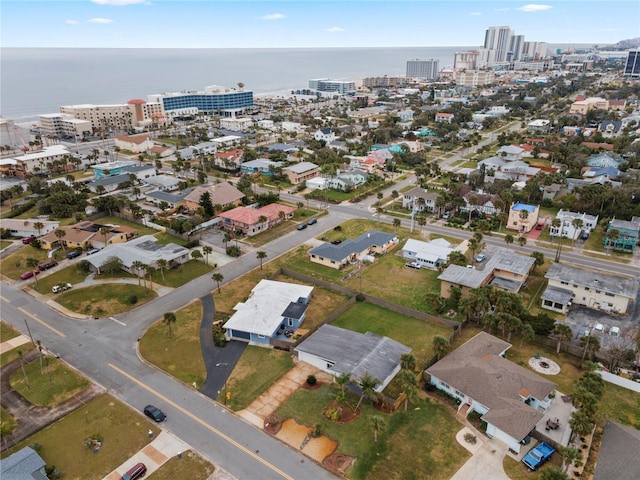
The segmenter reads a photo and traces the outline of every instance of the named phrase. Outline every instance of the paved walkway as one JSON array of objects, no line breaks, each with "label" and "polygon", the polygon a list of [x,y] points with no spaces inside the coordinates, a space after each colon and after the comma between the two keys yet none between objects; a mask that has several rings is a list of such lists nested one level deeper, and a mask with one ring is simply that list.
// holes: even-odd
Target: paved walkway
[{"label": "paved walkway", "polygon": [[2,354],[20,346],[30,342],[32,340],[22,335],[16,337],[1,343],[0,344],[0,354]]},{"label": "paved walkway", "polygon": [[[465,427],[455,436],[458,442],[473,454],[471,458],[455,473],[451,480],[510,480],[503,468],[503,460],[508,450],[507,445],[500,441],[494,438],[488,438],[469,427]],[[468,444],[464,438],[464,433],[473,433],[477,440],[475,445]]]}]

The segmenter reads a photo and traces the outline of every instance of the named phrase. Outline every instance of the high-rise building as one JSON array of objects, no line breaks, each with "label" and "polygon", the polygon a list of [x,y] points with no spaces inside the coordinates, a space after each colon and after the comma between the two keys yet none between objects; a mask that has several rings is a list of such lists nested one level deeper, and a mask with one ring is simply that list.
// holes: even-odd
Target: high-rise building
[{"label": "high-rise building", "polygon": [[179,111],[196,113],[200,112],[217,114],[223,116],[233,116],[253,107],[254,103],[252,91],[248,91],[225,88],[220,86],[207,86],[204,91],[191,91],[148,95],[149,103],[162,103],[165,112]]},{"label": "high-rise building", "polygon": [[406,76],[410,78],[415,78],[425,80],[434,80],[438,78],[439,66],[439,60],[432,59],[426,60],[415,59],[407,61],[406,72]]},{"label": "high-rise building", "polygon": [[456,52],[454,59],[454,70],[474,70],[478,68],[478,63],[480,55],[480,52],[476,50],[472,50],[464,52]]},{"label": "high-rise building", "polygon": [[507,56],[507,60],[512,61],[516,61],[521,59],[523,52],[525,40],[524,39],[524,35],[512,35],[510,39],[509,50]]},{"label": "high-rise building", "polygon": [[507,26],[499,26],[495,27],[490,27],[486,30],[484,48],[495,52],[492,57],[494,62],[503,62],[507,60],[509,50],[512,36],[513,36],[513,31]]},{"label": "high-rise building", "polygon": [[634,77],[640,77],[640,49],[634,50],[629,50],[624,70],[624,75]]}]

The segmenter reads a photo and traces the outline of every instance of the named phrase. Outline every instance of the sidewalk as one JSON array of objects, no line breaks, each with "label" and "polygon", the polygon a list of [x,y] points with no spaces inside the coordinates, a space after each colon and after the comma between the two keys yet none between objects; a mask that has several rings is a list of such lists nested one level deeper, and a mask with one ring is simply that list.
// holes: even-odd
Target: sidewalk
[{"label": "sidewalk", "polygon": [[0,346],[0,354],[7,352],[15,348],[30,342],[31,340],[23,335],[20,335],[16,337],[1,343]]}]

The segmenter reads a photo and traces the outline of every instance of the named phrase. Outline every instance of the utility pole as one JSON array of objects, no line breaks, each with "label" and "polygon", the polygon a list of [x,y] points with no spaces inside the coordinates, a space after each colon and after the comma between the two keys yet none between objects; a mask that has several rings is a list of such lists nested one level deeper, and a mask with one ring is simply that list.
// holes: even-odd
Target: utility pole
[{"label": "utility pole", "polygon": [[25,323],[29,336],[31,339],[33,345],[34,345],[35,347],[36,343],[34,340],[27,321],[26,318],[24,319]]}]

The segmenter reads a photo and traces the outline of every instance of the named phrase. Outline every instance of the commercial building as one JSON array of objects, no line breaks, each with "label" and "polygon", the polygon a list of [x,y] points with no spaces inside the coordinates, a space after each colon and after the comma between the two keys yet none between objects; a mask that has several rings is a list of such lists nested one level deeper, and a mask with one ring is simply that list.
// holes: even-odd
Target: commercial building
[{"label": "commercial building", "polygon": [[478,67],[480,53],[477,49],[464,52],[456,52],[454,59],[454,70],[458,71],[465,70],[476,70]]},{"label": "commercial building", "polygon": [[384,76],[380,77],[367,77],[362,80],[364,87],[369,88],[395,88],[408,86],[412,83],[410,78],[398,76]]},{"label": "commercial building", "polygon": [[454,71],[454,79],[456,84],[462,86],[470,86],[475,87],[489,85],[495,82],[495,74],[493,70],[468,70],[464,71]]},{"label": "commercial building", "polygon": [[484,61],[490,66],[496,63],[508,61],[508,55],[511,44],[511,38],[514,32],[507,26],[497,26],[495,27],[489,27],[486,31],[484,45]]},{"label": "commercial building", "polygon": [[53,138],[61,137],[82,138],[92,133],[93,129],[89,121],[78,119],[68,114],[56,113],[54,114],[44,114],[38,116],[40,131],[42,136]]},{"label": "commercial building", "polygon": [[170,113],[179,113],[186,112],[214,114],[224,116],[232,116],[245,111],[253,107],[254,103],[253,92],[230,89],[219,86],[208,86],[202,91],[191,91],[156,94],[148,96],[150,103],[158,103],[162,105],[165,112]]},{"label": "commercial building", "polygon": [[624,70],[624,76],[636,77],[640,77],[640,50],[630,50],[627,57]]},{"label": "commercial building", "polygon": [[410,78],[414,78],[422,80],[434,80],[438,78],[439,66],[439,60],[434,59],[424,60],[416,59],[414,60],[408,60],[406,66],[406,76]]}]

